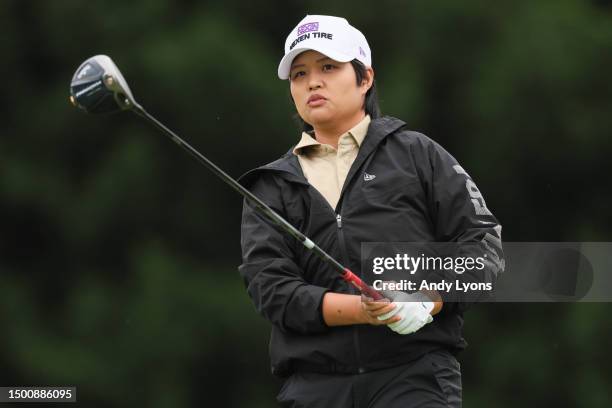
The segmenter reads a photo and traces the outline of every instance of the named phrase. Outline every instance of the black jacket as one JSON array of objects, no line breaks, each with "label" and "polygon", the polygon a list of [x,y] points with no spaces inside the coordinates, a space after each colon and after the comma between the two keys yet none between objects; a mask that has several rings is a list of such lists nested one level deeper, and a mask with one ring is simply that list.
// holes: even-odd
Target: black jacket
[{"label": "black jacket", "polygon": [[[501,227],[487,208],[477,188],[451,155],[428,137],[405,129],[405,122],[391,117],[383,117],[372,121],[343,187],[340,199],[335,210],[305,178],[297,158],[291,150],[279,159],[247,173],[240,179],[241,183],[332,256],[370,283],[374,278],[371,272],[361,271],[361,242],[482,242],[488,240],[492,260],[501,258]],[[294,371],[357,373],[405,363],[432,349],[443,347],[455,352],[467,346],[461,334],[463,310],[469,306],[469,302],[446,303],[431,323],[412,335],[399,335],[385,326],[360,325],[329,327],[323,322],[321,306],[326,291],[356,293],[335,271],[290,236],[284,233],[245,202],[243,209],[241,242],[243,259],[239,271],[258,312],[272,323],[270,346],[272,373],[283,377]],[[497,269],[488,267],[477,279],[481,281],[494,281]]]}]

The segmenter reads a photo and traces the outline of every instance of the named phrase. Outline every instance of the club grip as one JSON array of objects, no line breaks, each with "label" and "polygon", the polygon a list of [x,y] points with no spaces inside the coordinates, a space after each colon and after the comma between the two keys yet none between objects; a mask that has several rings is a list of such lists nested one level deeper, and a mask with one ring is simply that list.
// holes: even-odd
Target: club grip
[{"label": "club grip", "polygon": [[382,300],[386,298],[373,288],[365,283],[363,280],[356,275],[349,269],[345,268],[344,270],[343,279],[359,289],[362,294],[375,300]]}]

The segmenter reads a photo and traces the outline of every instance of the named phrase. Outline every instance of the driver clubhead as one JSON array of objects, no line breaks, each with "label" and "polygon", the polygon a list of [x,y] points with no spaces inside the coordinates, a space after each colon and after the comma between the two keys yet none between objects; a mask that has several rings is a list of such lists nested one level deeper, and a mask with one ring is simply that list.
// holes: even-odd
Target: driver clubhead
[{"label": "driver clubhead", "polygon": [[90,113],[96,114],[117,112],[123,110],[129,110],[140,107],[135,101],[127,83],[119,70],[110,57],[103,55],[96,55],[83,62],[76,71],[71,81],[70,90],[70,100],[72,104]]}]

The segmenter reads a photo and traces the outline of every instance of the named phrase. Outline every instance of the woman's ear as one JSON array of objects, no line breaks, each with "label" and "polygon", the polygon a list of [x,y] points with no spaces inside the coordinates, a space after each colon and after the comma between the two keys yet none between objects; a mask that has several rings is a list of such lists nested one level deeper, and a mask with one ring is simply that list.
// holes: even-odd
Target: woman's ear
[{"label": "woman's ear", "polygon": [[374,72],[373,68],[367,66],[365,75],[362,81],[362,87],[364,87],[366,92],[371,88],[374,81]]}]

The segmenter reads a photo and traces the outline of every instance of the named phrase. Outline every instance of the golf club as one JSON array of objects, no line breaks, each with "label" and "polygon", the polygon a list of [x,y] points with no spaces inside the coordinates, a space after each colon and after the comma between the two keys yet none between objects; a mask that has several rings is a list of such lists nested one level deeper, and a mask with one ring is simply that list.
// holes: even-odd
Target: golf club
[{"label": "golf club", "polygon": [[140,105],[136,102],[123,76],[110,57],[103,55],[96,55],[83,62],[76,71],[72,79],[70,87],[70,100],[73,105],[82,109],[91,114],[110,113],[125,110],[130,110],[152,123],[177,144],[193,156],[226,183],[254,205],[258,210],[286,232],[300,241],[303,245],[329,264],[348,282],[358,289],[362,294],[375,300],[381,300],[385,297],[367,284],[350,270],[342,265],[313,242],[257,197],[168,128],[151,115]]}]

